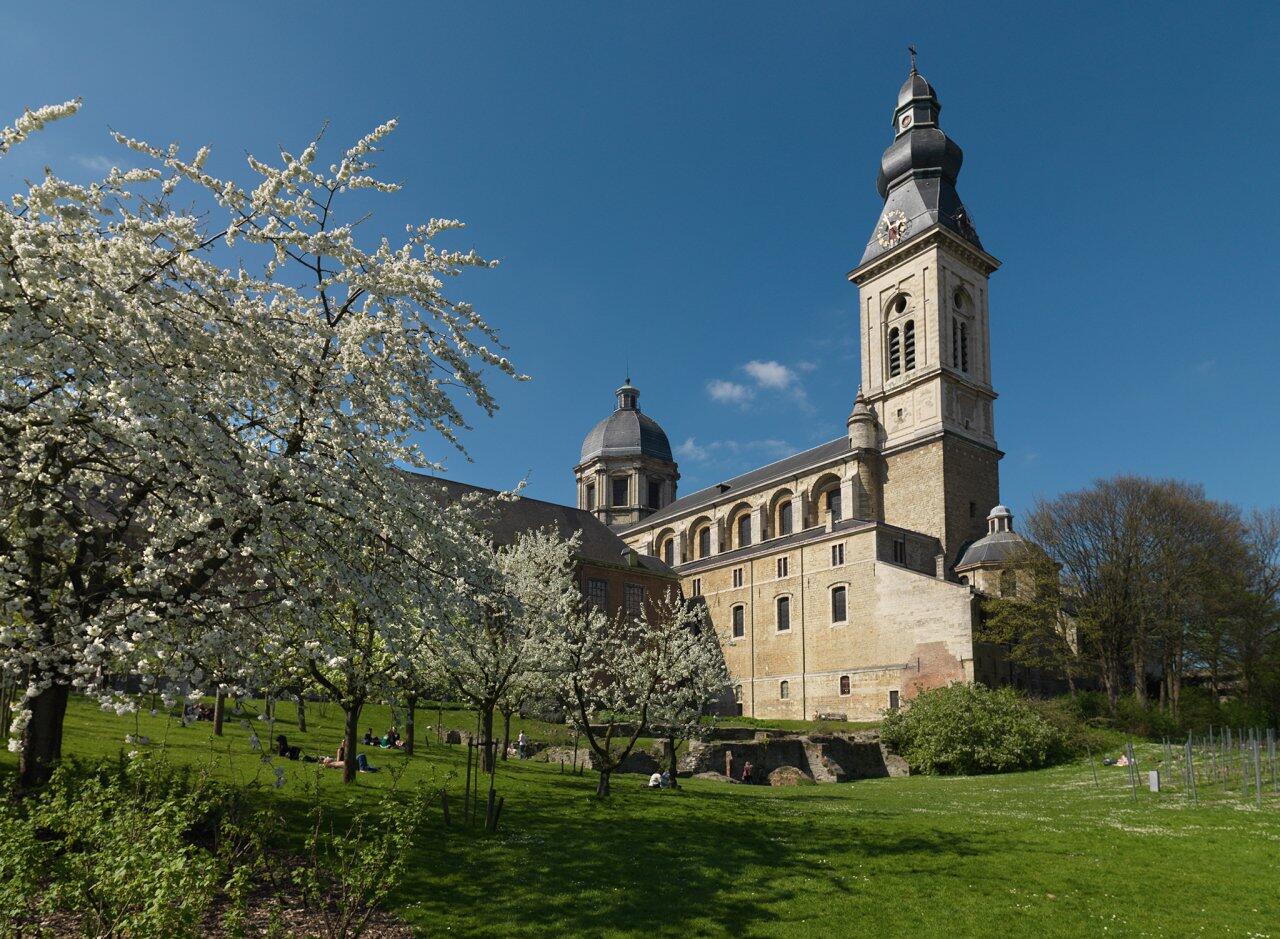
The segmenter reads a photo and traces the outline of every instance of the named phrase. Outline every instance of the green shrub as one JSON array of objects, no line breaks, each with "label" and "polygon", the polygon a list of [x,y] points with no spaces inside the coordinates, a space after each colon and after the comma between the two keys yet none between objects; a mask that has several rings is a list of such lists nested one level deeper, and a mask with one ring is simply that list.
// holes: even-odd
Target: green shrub
[{"label": "green shrub", "polygon": [[921,693],[905,709],[887,713],[881,729],[883,741],[906,759],[913,771],[929,774],[978,774],[1036,768],[1062,757],[1066,752],[1059,732],[1010,688],[991,689],[979,684],[958,683]]},{"label": "green shrub", "polygon": [[120,773],[107,768],[78,778],[70,768],[60,767],[32,816],[36,825],[62,842],[46,893],[50,905],[84,915],[83,930],[91,935],[164,936],[195,935],[217,887],[217,871],[207,854],[188,842],[190,822],[205,813],[203,787],[185,785],[183,777],[142,758],[128,762]]}]

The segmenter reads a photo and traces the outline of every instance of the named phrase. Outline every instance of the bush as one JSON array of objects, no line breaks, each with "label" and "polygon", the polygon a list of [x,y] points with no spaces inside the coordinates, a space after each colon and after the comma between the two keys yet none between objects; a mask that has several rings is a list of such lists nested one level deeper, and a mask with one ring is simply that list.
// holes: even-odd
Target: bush
[{"label": "bush", "polygon": [[913,771],[929,774],[975,774],[1021,770],[1042,766],[1066,754],[1060,732],[1010,688],[991,689],[979,684],[958,683],[919,694],[906,709],[887,713],[881,731],[884,742],[905,758]]}]

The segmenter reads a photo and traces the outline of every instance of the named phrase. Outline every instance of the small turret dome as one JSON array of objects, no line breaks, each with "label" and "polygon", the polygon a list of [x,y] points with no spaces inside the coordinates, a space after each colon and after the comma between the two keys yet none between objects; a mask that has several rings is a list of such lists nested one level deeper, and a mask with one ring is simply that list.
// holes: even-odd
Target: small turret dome
[{"label": "small turret dome", "polygon": [[673,463],[672,451],[667,435],[658,423],[640,411],[638,405],[639,389],[632,385],[629,378],[616,392],[617,406],[613,413],[596,424],[584,439],[579,460],[584,463],[597,456],[646,456]]},{"label": "small turret dome", "polygon": [[955,566],[957,572],[984,565],[998,565],[1016,558],[1024,552],[1030,543],[1013,530],[1013,515],[1007,507],[1001,504],[994,507],[988,515],[988,533],[968,546]]}]

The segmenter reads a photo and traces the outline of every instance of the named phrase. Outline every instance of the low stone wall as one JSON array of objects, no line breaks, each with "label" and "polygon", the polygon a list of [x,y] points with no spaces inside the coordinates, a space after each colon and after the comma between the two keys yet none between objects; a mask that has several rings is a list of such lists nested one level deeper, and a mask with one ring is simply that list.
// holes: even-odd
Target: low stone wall
[{"label": "low stone wall", "polygon": [[871,731],[852,734],[781,735],[776,732],[759,735],[751,741],[717,740],[691,743],[679,764],[681,773],[695,774],[705,772],[725,773],[727,764],[732,778],[740,780],[745,763],[751,762],[754,780],[764,780],[775,770],[788,766],[801,770],[818,782],[843,782],[857,779],[906,776],[909,772],[905,761],[887,751],[880,742],[878,732]]}]

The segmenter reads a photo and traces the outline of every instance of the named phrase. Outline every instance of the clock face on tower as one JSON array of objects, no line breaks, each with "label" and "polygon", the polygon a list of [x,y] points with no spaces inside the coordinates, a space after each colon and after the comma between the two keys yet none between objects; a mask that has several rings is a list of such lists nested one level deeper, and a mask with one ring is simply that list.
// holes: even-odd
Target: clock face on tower
[{"label": "clock face on tower", "polygon": [[906,234],[909,227],[909,220],[903,211],[894,209],[888,212],[881,218],[876,230],[876,238],[881,247],[888,248],[898,244]]}]

